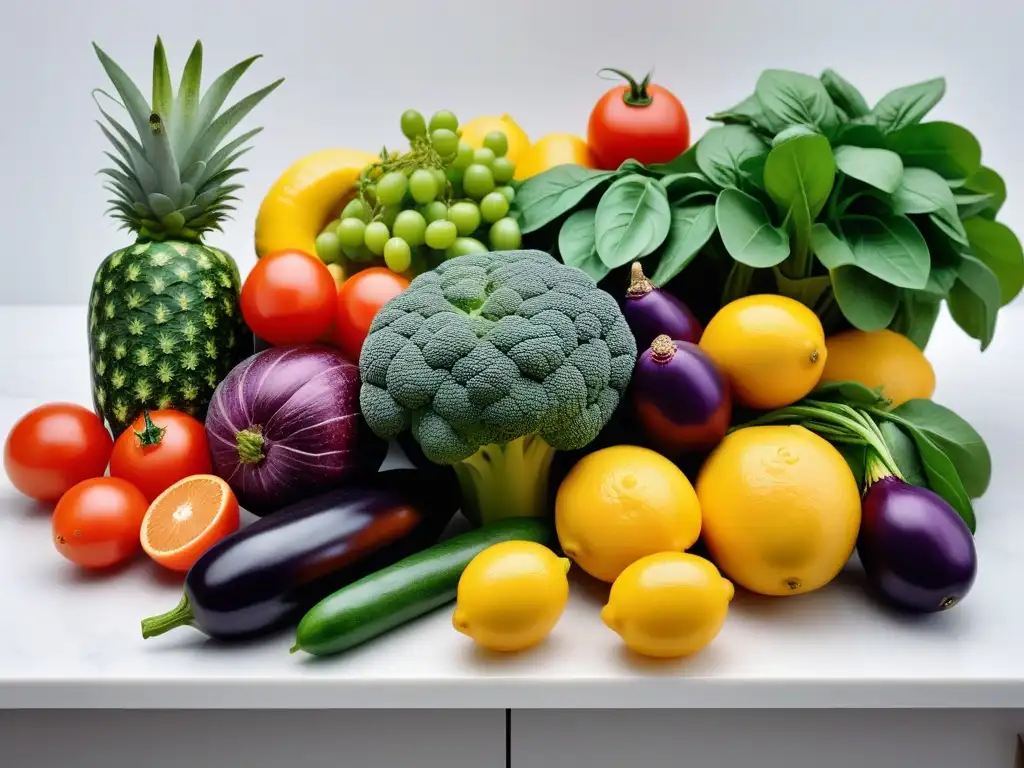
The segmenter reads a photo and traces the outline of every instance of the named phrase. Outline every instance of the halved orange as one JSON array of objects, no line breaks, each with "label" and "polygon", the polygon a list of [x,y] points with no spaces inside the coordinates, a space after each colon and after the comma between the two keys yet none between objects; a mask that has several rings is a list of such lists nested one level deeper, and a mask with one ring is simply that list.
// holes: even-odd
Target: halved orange
[{"label": "halved orange", "polygon": [[187,477],[172,485],[157,497],[149,507],[143,521],[140,536],[142,548],[154,561],[172,570],[186,572],[211,547],[221,539],[238,530],[240,522],[238,501],[225,480],[213,475],[200,474]]}]

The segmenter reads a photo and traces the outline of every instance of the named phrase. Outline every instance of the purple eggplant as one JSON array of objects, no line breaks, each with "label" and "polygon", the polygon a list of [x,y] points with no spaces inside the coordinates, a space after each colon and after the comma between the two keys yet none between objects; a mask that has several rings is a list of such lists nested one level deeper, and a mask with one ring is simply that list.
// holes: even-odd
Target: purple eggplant
[{"label": "purple eggplant", "polygon": [[708,355],[695,344],[659,334],[641,354],[635,367],[630,387],[630,398],[639,423],[648,442],[665,455],[676,458],[688,452],[706,450],[717,444],[729,428],[732,410],[732,401],[726,381]]},{"label": "purple eggplant", "polygon": [[656,287],[645,275],[639,262],[633,262],[631,269],[631,281],[627,290],[622,310],[637,343],[638,353],[647,348],[657,336],[664,334],[673,339],[695,343],[699,342],[702,331],[700,323],[686,305],[673,295]]},{"label": "purple eggplant", "polygon": [[186,574],[183,599],[174,610],[142,621],[143,637],[153,637],[180,626],[191,626],[218,640],[237,640],[258,636],[298,621],[309,608],[339,588],[434,544],[458,509],[459,496],[453,476],[416,469],[387,469],[370,479],[296,503],[271,516],[264,517],[212,546]]},{"label": "purple eggplant", "polygon": [[974,539],[966,523],[947,502],[931,490],[911,485],[889,474],[869,486],[862,503],[863,513],[857,551],[872,590],[886,603],[912,613],[930,613],[948,609],[964,599],[974,583],[977,570],[977,554]]}]

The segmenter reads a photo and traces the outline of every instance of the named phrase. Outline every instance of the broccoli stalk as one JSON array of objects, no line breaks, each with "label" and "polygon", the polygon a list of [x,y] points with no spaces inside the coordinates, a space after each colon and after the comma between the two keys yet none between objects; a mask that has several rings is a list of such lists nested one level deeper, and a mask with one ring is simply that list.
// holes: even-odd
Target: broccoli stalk
[{"label": "broccoli stalk", "polygon": [[542,517],[546,511],[551,466],[556,452],[539,435],[530,434],[504,444],[490,444],[483,446],[470,457],[453,465],[462,493],[462,512],[469,520],[478,525],[484,525],[510,517]]}]

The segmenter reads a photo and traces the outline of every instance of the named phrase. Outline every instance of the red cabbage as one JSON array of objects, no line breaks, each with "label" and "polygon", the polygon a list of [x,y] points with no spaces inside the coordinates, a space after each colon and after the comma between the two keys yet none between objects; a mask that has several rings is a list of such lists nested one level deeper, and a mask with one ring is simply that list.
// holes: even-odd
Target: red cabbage
[{"label": "red cabbage", "polygon": [[243,507],[260,517],[294,502],[378,471],[387,452],[387,443],[373,434],[359,411],[360,376],[358,367],[333,349],[315,346],[285,346],[271,348],[249,357],[234,368],[215,390],[206,419],[214,472],[231,486]]}]

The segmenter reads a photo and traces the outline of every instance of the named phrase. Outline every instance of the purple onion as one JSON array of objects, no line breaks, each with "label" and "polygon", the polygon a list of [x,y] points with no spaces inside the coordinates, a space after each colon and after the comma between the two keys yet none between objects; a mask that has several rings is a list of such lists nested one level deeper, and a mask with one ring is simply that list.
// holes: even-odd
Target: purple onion
[{"label": "purple onion", "polygon": [[647,348],[657,336],[664,334],[676,340],[698,344],[702,331],[700,324],[688,307],[676,297],[654,286],[644,274],[640,262],[633,262],[631,269],[631,281],[627,290],[622,310],[637,343],[638,353]]},{"label": "purple onion", "polygon": [[273,512],[289,504],[379,470],[387,451],[387,443],[374,435],[362,419],[359,408],[360,375],[358,367],[333,349],[314,346],[286,346],[271,348],[251,356],[234,368],[215,390],[206,421],[214,472],[229,483],[244,508],[260,516]]},{"label": "purple onion", "polygon": [[685,341],[674,340],[663,334],[656,337],[641,354],[635,367],[630,387],[630,396],[638,420],[648,442],[662,453],[672,457],[690,451],[705,450],[717,444],[728,430],[731,418],[732,402],[727,383],[709,356],[695,344]]},{"label": "purple onion", "polygon": [[913,613],[930,613],[947,609],[959,603],[969,592],[975,580],[977,569],[977,555],[974,539],[966,523],[946,501],[929,489],[913,486],[890,474],[869,485],[862,504],[863,514],[857,549],[869,583],[876,594],[889,604]]}]

